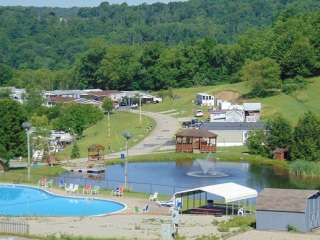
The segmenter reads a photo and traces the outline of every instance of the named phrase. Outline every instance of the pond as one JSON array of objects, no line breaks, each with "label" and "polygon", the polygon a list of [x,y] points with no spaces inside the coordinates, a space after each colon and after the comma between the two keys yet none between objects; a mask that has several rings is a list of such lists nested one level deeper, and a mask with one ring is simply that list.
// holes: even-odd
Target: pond
[{"label": "pond", "polygon": [[[247,163],[226,162],[220,161],[212,163],[203,168],[213,168],[211,175],[217,174],[217,176],[194,176],[194,173],[202,172],[202,166],[196,161],[187,161],[182,161],[128,163],[128,176],[129,186],[133,191],[140,192],[159,192],[165,194],[169,194],[186,189],[215,184],[230,182],[236,183],[253,188],[259,191],[266,187],[281,188],[319,188],[320,181],[304,182],[299,179],[290,178],[286,170],[270,166],[254,165]],[[66,182],[77,182],[81,184],[89,183],[98,184],[107,188],[114,188],[123,185],[124,179],[124,164],[106,166],[106,175],[98,181],[86,178],[79,174],[73,173],[68,173],[63,175]]]}]

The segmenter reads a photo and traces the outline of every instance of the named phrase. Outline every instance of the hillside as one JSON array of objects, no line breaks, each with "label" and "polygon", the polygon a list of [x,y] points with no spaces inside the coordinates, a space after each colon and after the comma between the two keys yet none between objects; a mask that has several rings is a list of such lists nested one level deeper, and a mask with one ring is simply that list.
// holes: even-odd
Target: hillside
[{"label": "hillside", "polygon": [[97,7],[91,8],[72,8],[68,9],[56,8],[14,7],[0,7],[0,63],[5,63],[15,68],[26,68],[37,69],[41,68],[58,69],[71,65],[76,61],[77,55],[82,53],[90,47],[91,40],[97,38],[113,44],[143,44],[149,42],[160,42],[166,44],[173,45],[183,42],[192,42],[201,38],[209,38],[221,43],[231,42],[244,32],[251,28],[261,28],[272,25],[279,15],[289,16],[312,12],[320,9],[320,3],[316,0],[285,0],[281,1],[269,0],[236,0],[232,1],[220,0],[192,0],[184,2],[174,2],[167,4],[158,3],[150,5],[144,4],[137,6],[129,6],[125,4],[110,4],[106,2]]},{"label": "hillside", "polygon": [[263,120],[273,116],[274,114],[279,113],[293,124],[295,124],[303,113],[310,110],[318,114],[320,113],[320,77],[309,79],[309,83],[305,89],[297,91],[289,95],[282,93],[278,95],[264,98],[245,99],[241,96],[248,93],[248,87],[245,83],[227,84],[215,86],[211,86],[188,88],[174,89],[173,92],[176,97],[176,100],[165,98],[164,103],[151,105],[145,105],[143,109],[147,111],[162,111],[177,117],[183,117],[192,116],[193,111],[200,108],[193,103],[196,93],[200,92],[204,92],[216,95],[222,92],[231,91],[239,94],[232,94],[235,96],[239,95],[239,99],[234,99],[235,102],[261,102],[263,106],[263,110],[262,114]]}]

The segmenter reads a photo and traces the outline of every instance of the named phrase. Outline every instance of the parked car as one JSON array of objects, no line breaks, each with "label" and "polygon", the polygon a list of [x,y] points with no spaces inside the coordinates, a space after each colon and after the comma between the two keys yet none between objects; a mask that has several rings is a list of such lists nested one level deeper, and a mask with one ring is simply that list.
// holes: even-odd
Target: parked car
[{"label": "parked car", "polygon": [[197,110],[195,114],[196,117],[203,117],[204,115],[203,111],[201,110]]},{"label": "parked car", "polygon": [[154,97],[153,99],[153,103],[161,103],[162,102],[162,98],[158,97]]},{"label": "parked car", "polygon": [[185,128],[198,128],[202,125],[202,121],[200,121],[197,119],[193,119],[190,121],[186,121],[182,122],[182,127]]}]

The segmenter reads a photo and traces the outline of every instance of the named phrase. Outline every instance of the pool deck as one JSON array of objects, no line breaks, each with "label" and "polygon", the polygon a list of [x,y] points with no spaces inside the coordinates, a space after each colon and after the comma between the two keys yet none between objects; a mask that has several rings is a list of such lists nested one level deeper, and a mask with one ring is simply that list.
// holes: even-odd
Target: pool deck
[{"label": "pool deck", "polygon": [[[65,234],[85,237],[87,236],[99,238],[134,239],[151,240],[156,239],[160,239],[161,229],[161,224],[170,223],[171,219],[169,212],[169,208],[165,207],[160,207],[154,202],[149,201],[148,199],[129,197],[124,196],[120,197],[109,196],[105,194],[97,197],[105,199],[117,201],[126,204],[127,208],[122,212],[100,217],[22,217],[17,219],[27,222],[30,226],[30,234],[40,236]],[[202,236],[216,235],[220,237],[223,233],[218,232],[217,226],[212,223],[214,220],[223,221],[229,217],[215,217],[211,215],[182,215],[179,227],[179,235],[184,236],[188,239],[195,239]],[[252,230],[247,232],[238,234],[228,239],[233,240],[260,240],[262,235],[264,240],[313,240],[320,239],[320,232],[308,234],[300,234],[284,232],[268,232]],[[135,207],[142,209],[147,204],[149,204],[149,213],[135,213]],[[75,196],[66,194],[61,190],[55,189],[51,192],[67,196]]]},{"label": "pool deck", "polygon": [[[127,208],[122,212],[104,216],[96,217],[20,217],[14,219],[27,222],[30,226],[30,235],[41,236],[63,234],[81,236],[87,236],[100,238],[104,237],[122,239],[159,239],[160,237],[162,224],[171,222],[171,218],[168,207],[160,207],[154,202],[141,198],[127,197],[125,196],[117,197],[105,194],[97,196],[98,198],[117,201],[126,204]],[[181,225],[178,232],[189,239],[194,239],[201,236],[214,234],[218,233],[216,226],[213,226],[212,221],[215,217],[211,216],[183,215],[181,218]],[[70,196],[83,196],[80,194],[73,195],[67,194],[62,190],[55,189],[49,191],[59,195]],[[143,209],[147,203],[149,206],[149,210],[146,214],[141,212],[136,213],[135,208]],[[227,217],[220,217],[216,220],[225,220]]]}]

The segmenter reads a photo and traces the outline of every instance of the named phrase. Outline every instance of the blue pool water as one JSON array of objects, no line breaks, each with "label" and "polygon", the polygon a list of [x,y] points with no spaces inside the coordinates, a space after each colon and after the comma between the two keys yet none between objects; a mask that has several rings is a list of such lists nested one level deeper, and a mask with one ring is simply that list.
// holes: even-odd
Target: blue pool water
[{"label": "blue pool water", "polygon": [[110,214],[124,209],[125,205],[117,202],[104,200],[69,197],[64,197],[52,194],[37,188],[13,185],[0,185],[0,215],[9,216],[92,216]]}]

